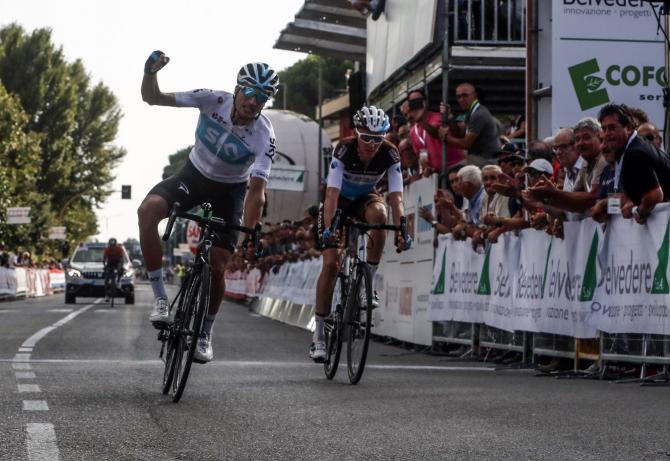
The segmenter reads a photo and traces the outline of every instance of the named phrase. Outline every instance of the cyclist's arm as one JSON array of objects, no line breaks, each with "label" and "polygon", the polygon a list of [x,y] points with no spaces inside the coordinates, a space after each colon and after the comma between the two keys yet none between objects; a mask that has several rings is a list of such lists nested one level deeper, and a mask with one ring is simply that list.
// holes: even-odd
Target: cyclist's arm
[{"label": "cyclist's arm", "polygon": [[400,225],[400,218],[404,215],[403,194],[403,181],[399,163],[396,163],[387,170],[387,175],[389,187],[389,191],[387,199],[392,211],[394,225]]},{"label": "cyclist's arm", "polygon": [[144,73],[141,88],[142,100],[151,105],[172,106],[176,106],[176,99],[174,93],[164,93],[160,90],[157,79],[157,74],[152,74]]},{"label": "cyclist's arm", "polygon": [[324,228],[330,228],[332,224],[333,219],[337,210],[338,201],[339,201],[340,190],[336,188],[331,187],[327,187],[325,194],[324,205]]},{"label": "cyclist's arm", "polygon": [[330,228],[336,212],[343,180],[344,164],[336,158],[334,158],[331,163],[329,173],[328,172],[327,185],[324,201],[324,228]]},{"label": "cyclist's arm", "polygon": [[252,228],[260,221],[263,208],[265,201],[265,196],[266,180],[260,177],[250,177],[248,190],[245,198],[243,220],[244,226]]}]

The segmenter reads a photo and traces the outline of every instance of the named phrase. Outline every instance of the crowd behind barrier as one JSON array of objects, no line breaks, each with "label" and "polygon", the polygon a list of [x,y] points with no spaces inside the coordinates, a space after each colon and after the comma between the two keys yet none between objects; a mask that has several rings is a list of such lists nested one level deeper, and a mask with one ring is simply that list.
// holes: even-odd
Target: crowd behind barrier
[{"label": "crowd behind barrier", "polygon": [[[527,146],[501,142],[495,119],[478,100],[477,89],[466,82],[455,89],[464,117],[454,117],[446,104],[441,106],[442,118],[429,111],[425,94],[414,90],[400,109],[403,115],[394,117],[387,139],[398,146],[406,186],[404,194],[405,213],[416,244],[413,249],[396,256],[390,238],[375,280],[381,306],[374,311],[374,333],[418,344],[451,343],[468,346],[471,350],[499,348],[530,356],[576,357],[594,360],[634,349],[632,335],[643,335],[644,350],[659,348],[652,342],[668,337],[667,313],[668,205],[670,198],[670,159],[661,149],[661,137],[643,111],[612,103],[601,108],[597,119],[587,117],[547,139],[530,141]],[[262,299],[279,299],[300,306],[313,302],[312,266],[285,254],[263,268],[258,293]],[[444,188],[438,188],[436,172],[442,168],[438,151],[443,139],[451,146]],[[507,133],[514,138],[522,136],[525,124],[521,115]]]},{"label": "crowd behind barrier", "polygon": [[8,267],[0,267],[0,299],[12,299],[22,297],[37,297],[49,295],[65,290],[65,272],[61,269],[41,269],[18,267],[6,268]]}]

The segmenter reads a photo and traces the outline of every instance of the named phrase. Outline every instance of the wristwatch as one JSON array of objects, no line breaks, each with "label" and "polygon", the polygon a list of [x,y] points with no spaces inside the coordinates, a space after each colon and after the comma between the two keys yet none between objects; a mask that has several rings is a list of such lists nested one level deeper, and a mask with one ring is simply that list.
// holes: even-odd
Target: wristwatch
[{"label": "wristwatch", "polygon": [[438,221],[434,220],[430,222],[431,226],[432,227],[434,228],[438,223]]}]

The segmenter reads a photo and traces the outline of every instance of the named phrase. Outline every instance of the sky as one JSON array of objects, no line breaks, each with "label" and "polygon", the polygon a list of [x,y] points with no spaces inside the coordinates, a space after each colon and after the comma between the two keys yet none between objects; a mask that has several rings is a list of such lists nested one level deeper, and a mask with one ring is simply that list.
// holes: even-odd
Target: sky
[{"label": "sky", "polygon": [[[111,187],[115,191],[97,213],[99,234],[92,237],[100,240],[138,238],[136,209],[152,186],[159,182],[169,155],[193,143],[198,114],[197,109],[150,106],[142,101],[140,91],[144,63],[152,50],[161,49],[172,60],[158,75],[159,84],[163,92],[185,91],[200,88],[233,91],[238,70],[244,63],[259,61],[266,62],[279,71],[306,57],[306,54],[272,49],[280,33],[304,4],[304,0],[185,1],[125,0],[106,1],[64,0],[0,0],[0,27],[15,21],[29,31],[43,27],[52,29],[52,42],[61,47],[68,61],[81,59],[94,84],[101,81],[116,95],[124,115],[115,143],[128,151],[121,165],[114,170],[116,178]],[[121,200],[121,184],[132,185],[132,200]]]}]

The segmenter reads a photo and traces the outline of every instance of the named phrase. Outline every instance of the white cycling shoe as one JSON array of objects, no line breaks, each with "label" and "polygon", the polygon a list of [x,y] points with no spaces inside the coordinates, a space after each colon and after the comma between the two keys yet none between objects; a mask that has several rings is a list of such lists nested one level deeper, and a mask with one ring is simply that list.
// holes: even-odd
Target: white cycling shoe
[{"label": "white cycling shoe", "polygon": [[166,298],[158,297],[160,298],[155,298],[153,310],[150,316],[150,320],[153,325],[157,328],[161,328],[169,326],[171,323],[169,312],[169,304]]},{"label": "white cycling shoe", "polygon": [[210,362],[213,358],[213,349],[212,345],[211,334],[204,333],[199,336],[194,354],[193,359],[196,363],[205,363]]},{"label": "white cycling shoe", "polygon": [[317,340],[312,343],[310,347],[310,351],[309,353],[310,357],[314,362],[319,363],[325,363],[327,355],[325,343],[324,341],[319,341]]}]

